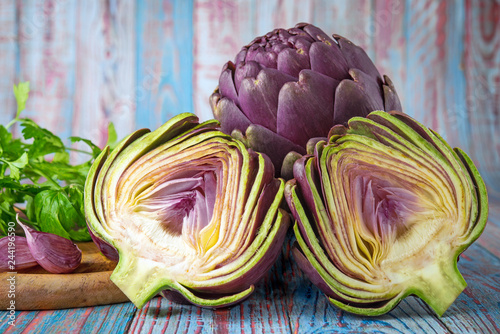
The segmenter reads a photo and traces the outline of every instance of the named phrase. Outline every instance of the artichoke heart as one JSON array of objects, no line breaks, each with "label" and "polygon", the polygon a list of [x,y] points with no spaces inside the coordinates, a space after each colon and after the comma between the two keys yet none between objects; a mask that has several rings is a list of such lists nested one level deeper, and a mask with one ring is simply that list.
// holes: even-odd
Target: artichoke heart
[{"label": "artichoke heart", "polygon": [[155,131],[140,130],[127,137],[112,151],[105,149],[92,165],[85,187],[85,211],[89,229],[94,240],[105,256],[119,261],[111,279],[138,308],[158,293],[205,307],[222,307],[241,301],[253,291],[254,285],[274,263],[281,249],[288,225],[288,215],[279,208],[284,195],[284,180],[274,178],[274,168],[268,157],[246,149],[242,143],[219,131],[217,121],[208,121],[200,124],[197,117],[191,114],[180,114]]},{"label": "artichoke heart", "polygon": [[389,311],[408,295],[416,295],[426,302],[440,317],[465,288],[466,283],[457,268],[458,257],[483,231],[489,213],[485,185],[470,158],[460,149],[452,149],[440,136],[403,113],[374,111],[365,118],[353,117],[346,126],[340,125],[331,129],[327,140],[315,140],[314,151],[294,163],[294,178],[286,183],[285,197],[296,220],[294,230],[297,240],[293,249],[294,257],[303,271],[326,295],[333,304],[349,312],[365,315],[380,315]]}]

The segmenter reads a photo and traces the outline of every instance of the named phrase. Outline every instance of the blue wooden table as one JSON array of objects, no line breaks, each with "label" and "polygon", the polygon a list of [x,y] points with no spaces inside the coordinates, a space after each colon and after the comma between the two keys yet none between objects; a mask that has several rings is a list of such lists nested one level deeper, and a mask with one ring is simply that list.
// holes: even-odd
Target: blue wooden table
[{"label": "blue wooden table", "polygon": [[329,304],[321,292],[307,280],[290,256],[290,246],[294,238],[290,235],[276,264],[257,286],[253,295],[242,303],[231,308],[214,310],[179,304],[157,297],[138,310],[130,303],[84,308],[50,311],[16,312],[15,328],[8,325],[8,312],[0,313],[0,333],[188,333],[363,333],[500,333],[500,202],[490,205],[490,218],[482,237],[461,255],[458,267],[469,285],[441,318],[436,317],[425,303],[416,298],[410,296],[396,308],[384,316],[369,318],[349,314]]},{"label": "blue wooden table", "polygon": [[[480,169],[492,196],[500,197],[500,22],[500,2],[491,0],[426,1],[398,0],[375,1],[361,0],[336,1],[318,0],[215,1],[211,0],[130,1],[118,0],[80,1],[74,0],[1,0],[0,5],[0,70],[0,103],[5,111],[0,112],[0,123],[5,124],[15,116],[16,108],[11,89],[13,81],[30,80],[32,91],[25,115],[64,138],[73,135],[88,138],[100,144],[106,143],[108,122],[113,121],[121,138],[139,127],[156,128],[170,117],[181,112],[193,111],[203,119],[211,118],[208,97],[215,88],[223,64],[234,57],[242,45],[276,27],[288,28],[301,21],[313,22],[328,33],[340,33],[365,48],[381,72],[389,75],[397,87],[405,112],[442,134],[452,146],[459,146],[469,153]],[[157,333],[277,333],[362,332],[391,333],[500,333],[500,201],[491,199],[490,220],[483,235],[462,255],[458,266],[469,285],[441,319],[437,318],[423,302],[410,296],[386,316],[374,318],[359,317],[336,309],[302,274],[289,256],[290,236],[278,261],[246,301],[229,309],[215,311],[177,304],[156,297],[139,311],[131,303],[56,311],[16,312],[15,327],[8,327],[6,311],[0,313],[0,333],[79,333]]]}]

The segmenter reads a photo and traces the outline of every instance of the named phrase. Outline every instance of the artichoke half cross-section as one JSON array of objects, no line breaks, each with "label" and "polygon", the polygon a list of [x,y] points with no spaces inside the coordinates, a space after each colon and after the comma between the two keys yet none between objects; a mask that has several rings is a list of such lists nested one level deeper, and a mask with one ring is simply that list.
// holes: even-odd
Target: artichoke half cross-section
[{"label": "artichoke half cross-section", "polygon": [[440,317],[467,286],[457,267],[458,256],[482,233],[486,223],[488,211],[486,188],[478,172],[469,157],[459,149],[453,149],[436,133],[401,113],[375,111],[366,118],[353,117],[346,126],[336,126],[331,129],[328,141],[317,141],[313,152],[297,160],[294,165],[294,179],[287,182],[284,194],[296,220],[294,230],[297,240],[293,251],[296,261],[311,281],[321,289],[333,304],[349,312],[365,315],[379,315],[390,311],[407,295],[416,295],[426,302]]},{"label": "artichoke half cross-section", "polygon": [[255,284],[270,268],[280,252],[289,222],[287,214],[279,208],[284,192],[284,180],[274,178],[274,168],[268,157],[246,149],[242,143],[219,131],[217,121],[209,121],[199,124],[197,116],[181,113],[152,133],[145,129],[137,131],[126,138],[112,151],[105,149],[92,165],[85,187],[85,211],[89,229],[100,250],[110,258],[120,260],[110,278],[137,307],[141,307],[150,299],[159,293],[206,307],[221,307],[239,302],[251,294]]}]

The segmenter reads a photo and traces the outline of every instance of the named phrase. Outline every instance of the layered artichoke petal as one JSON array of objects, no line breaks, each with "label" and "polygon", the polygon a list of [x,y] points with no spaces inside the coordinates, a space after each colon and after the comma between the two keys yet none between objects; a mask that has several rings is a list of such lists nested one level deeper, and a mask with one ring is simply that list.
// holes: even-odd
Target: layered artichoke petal
[{"label": "layered artichoke petal", "polygon": [[235,303],[245,298],[254,290],[253,286],[273,264],[279,254],[288,224],[288,217],[279,207],[283,197],[284,181],[274,178],[274,168],[268,157],[245,148],[244,144],[219,131],[217,121],[209,121],[199,124],[195,115],[183,114],[174,118],[154,132],[141,130],[127,138],[110,153],[106,150],[93,165],[86,184],[86,213],[90,229],[103,249],[112,247],[118,251],[119,262],[111,277],[112,281],[139,307],[162,290],[172,290],[194,304],[209,307],[220,307]]},{"label": "layered artichoke petal", "polygon": [[377,111],[369,114],[367,118],[353,117],[346,126],[331,129],[328,141],[315,141],[315,153],[297,160],[294,166],[294,180],[288,181],[286,187],[286,199],[296,220],[294,229],[298,244],[294,253],[300,266],[311,279],[330,299],[332,303],[350,312],[368,315],[378,315],[389,311],[403,298],[412,294],[419,296],[441,316],[467,285],[455,266],[459,254],[477,238],[485,226],[487,214],[486,188],[471,160],[459,149],[454,150],[437,134],[402,113]]}]

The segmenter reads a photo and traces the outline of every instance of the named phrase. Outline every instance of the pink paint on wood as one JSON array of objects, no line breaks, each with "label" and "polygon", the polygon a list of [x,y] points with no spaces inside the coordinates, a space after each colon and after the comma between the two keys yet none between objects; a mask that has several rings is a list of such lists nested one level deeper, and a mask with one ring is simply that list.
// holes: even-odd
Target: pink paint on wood
[{"label": "pink paint on wood", "polygon": [[[329,18],[325,23],[324,31],[328,34],[336,33],[345,37],[366,50],[367,50],[370,55],[372,50],[373,31],[371,15],[371,1],[359,0],[357,1],[334,2],[334,5],[327,7],[327,11],[331,7]],[[317,10],[321,10],[320,6]]]},{"label": "pink paint on wood", "polygon": [[218,85],[218,79],[223,66],[228,60],[233,60],[241,45],[243,45],[239,38],[239,20],[244,20],[249,23],[249,18],[242,18],[236,15],[236,4],[222,1],[211,1],[206,0],[195,2],[193,15],[194,19],[194,47],[193,93],[195,113],[203,120],[213,118],[211,110],[208,102],[210,96]]},{"label": "pink paint on wood", "polygon": [[114,122],[119,138],[126,136],[134,129],[135,96],[133,95],[135,76],[134,68],[135,56],[135,36],[133,29],[134,6],[129,3],[119,3],[113,8],[109,2],[102,2],[90,4],[78,2],[78,16],[76,22],[77,40],[76,49],[76,66],[77,70],[75,82],[74,111],[72,122],[72,134],[90,139],[103,148],[107,140],[107,132],[109,121]]},{"label": "pink paint on wood", "polygon": [[102,90],[102,111],[108,120],[113,122],[117,131],[119,138],[123,138],[135,129],[135,98],[134,91],[136,79],[135,74],[136,48],[135,23],[135,3],[132,1],[120,1],[113,5],[107,2],[103,12],[104,62],[100,65],[103,67],[102,74],[104,76]]},{"label": "pink paint on wood", "polygon": [[454,28],[459,17],[448,15],[453,8],[449,8],[446,2],[436,2],[414,3],[409,10],[409,19],[407,47],[407,58],[408,70],[407,82],[403,83],[406,87],[406,101],[407,112],[427,126],[437,131],[452,145],[458,145],[458,138],[464,134],[458,132],[457,122],[451,121],[457,114],[461,97],[455,94],[451,86],[460,87],[461,82],[460,69],[451,67],[449,61],[458,55],[461,51]]},{"label": "pink paint on wood", "polygon": [[37,123],[55,133],[70,135],[68,127],[71,121],[71,103],[73,91],[72,83],[74,78],[74,45],[75,37],[74,20],[75,10],[71,3],[64,3],[49,1],[43,3],[38,1],[31,0],[21,3],[18,8],[20,17],[19,36],[19,57],[20,69],[19,80],[24,81],[30,81],[31,94],[26,107],[27,111],[24,116],[33,118]]},{"label": "pink paint on wood", "polygon": [[72,130],[75,135],[91,139],[101,146],[106,142],[108,119],[103,111],[103,95],[104,77],[102,72],[105,61],[105,40],[102,34],[105,9],[104,3],[99,3],[85,4],[78,2],[78,14],[76,23],[77,27],[76,64],[78,71],[75,82],[74,115],[72,121]]},{"label": "pink paint on wood", "polygon": [[222,334],[229,334],[228,326],[229,320],[230,322],[229,315],[229,310],[225,309],[221,309],[219,310],[214,310],[214,318],[215,325],[214,332]]},{"label": "pink paint on wood", "polygon": [[0,124],[6,124],[15,117],[16,111],[16,105],[12,89],[12,85],[16,82],[16,5],[15,0],[0,1],[0,48],[2,51],[0,59],[0,71],[2,74],[0,77],[0,87],[2,88],[0,92],[0,104],[2,107],[2,112],[0,112]]},{"label": "pink paint on wood", "polygon": [[[497,201],[500,197],[500,138],[498,134],[500,130],[500,32],[500,4],[496,2],[485,2],[474,0],[466,0],[465,33],[465,50],[464,63],[467,88],[466,102],[469,112],[468,116],[471,129],[470,139],[471,147],[471,156],[480,169],[488,187],[490,198]],[[500,216],[494,218],[499,221]]]},{"label": "pink paint on wood", "polygon": [[374,42],[373,46],[375,56],[373,60],[381,75],[388,75],[393,82],[400,99],[403,105],[406,98],[404,94],[405,92],[403,84],[407,81],[406,60],[406,49],[404,25],[405,3],[400,0],[391,0],[387,1],[375,1],[372,14],[372,18],[374,34]]}]

